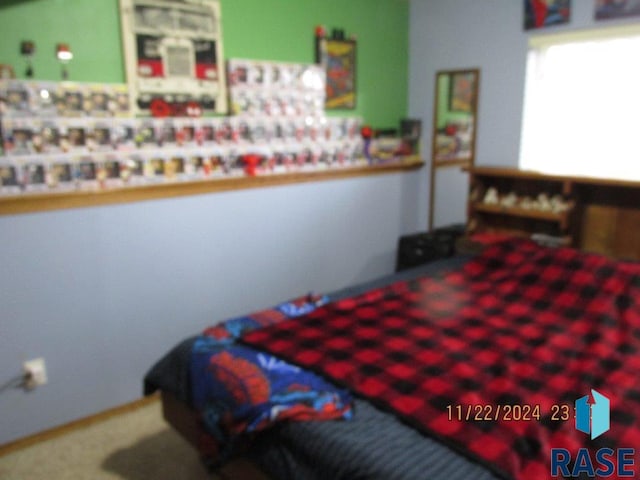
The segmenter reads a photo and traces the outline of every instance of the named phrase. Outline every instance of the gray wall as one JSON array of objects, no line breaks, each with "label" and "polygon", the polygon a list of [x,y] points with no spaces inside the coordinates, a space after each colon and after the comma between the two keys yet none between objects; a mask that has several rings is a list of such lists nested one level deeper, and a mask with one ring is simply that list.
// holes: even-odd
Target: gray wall
[{"label": "gray wall", "polygon": [[142,377],[155,360],[177,342],[226,317],[249,312],[310,291],[323,292],[392,272],[398,235],[420,229],[424,224],[415,211],[421,176],[415,172],[251,190],[113,206],[4,217],[0,217],[0,306],[0,386],[19,374],[24,360],[45,356],[50,383],[31,392],[11,389],[0,394],[0,444],[137,398],[141,395]]},{"label": "gray wall", "polygon": [[[435,79],[436,71],[476,67],[480,69],[480,85],[476,161],[477,165],[518,167],[528,37],[533,33],[523,30],[523,0],[411,0],[410,13],[410,38],[409,115],[423,121],[423,148],[425,160],[430,156]],[[435,226],[465,221],[468,177],[457,168],[440,169],[436,177]],[[573,0],[570,24],[534,31],[538,34],[598,26],[607,26],[634,21],[593,21],[595,0]],[[421,215],[428,216],[428,168],[423,173],[427,190],[421,191]]]}]

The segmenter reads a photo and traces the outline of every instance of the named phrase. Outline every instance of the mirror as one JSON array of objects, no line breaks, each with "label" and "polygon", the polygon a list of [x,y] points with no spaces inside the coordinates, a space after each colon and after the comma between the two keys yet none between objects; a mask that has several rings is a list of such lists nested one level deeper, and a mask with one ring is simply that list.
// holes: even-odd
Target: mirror
[{"label": "mirror", "polygon": [[439,71],[436,76],[436,87],[432,150],[433,162],[438,165],[454,163],[458,165],[472,164],[474,158],[477,97],[479,70]]},{"label": "mirror", "polygon": [[436,172],[437,168],[456,166],[469,167],[473,165],[475,157],[475,145],[477,125],[477,102],[479,83],[479,69],[439,71],[436,75],[432,143],[431,173],[430,178],[431,186],[430,190],[429,229],[433,228],[434,199]]}]

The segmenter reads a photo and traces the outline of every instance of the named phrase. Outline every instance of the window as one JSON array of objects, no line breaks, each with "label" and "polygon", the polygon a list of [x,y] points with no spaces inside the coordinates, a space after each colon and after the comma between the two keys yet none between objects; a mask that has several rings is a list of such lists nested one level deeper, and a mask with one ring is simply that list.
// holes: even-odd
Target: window
[{"label": "window", "polygon": [[637,58],[640,51],[640,29],[637,25],[604,30],[575,32],[559,35],[531,37],[528,57],[520,164],[521,168],[549,173],[640,180],[640,63]]}]

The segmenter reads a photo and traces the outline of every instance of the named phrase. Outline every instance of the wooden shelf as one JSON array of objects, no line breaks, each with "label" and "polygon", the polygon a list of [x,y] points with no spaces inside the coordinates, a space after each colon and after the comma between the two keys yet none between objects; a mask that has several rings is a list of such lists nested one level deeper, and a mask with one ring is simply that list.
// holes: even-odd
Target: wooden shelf
[{"label": "wooden shelf", "polygon": [[81,191],[46,193],[31,193],[9,196],[0,196],[0,215],[9,215],[74,208],[90,207],[193,195],[197,195],[253,188],[259,188],[308,182],[332,180],[407,171],[421,168],[425,163],[418,157],[408,157],[402,161],[394,163],[348,167],[341,167],[315,171],[236,177],[184,182],[176,182],[132,187],[116,188],[92,191]]},{"label": "wooden shelf", "polygon": [[[472,198],[469,205],[470,230],[481,232],[500,232],[510,235],[529,236],[535,232],[558,238],[568,238],[571,245],[574,240],[570,233],[570,221],[574,207],[572,183],[567,177],[542,175],[537,173],[503,168],[477,167],[470,170],[471,178]],[[540,194],[544,194],[549,198],[561,195],[568,208],[560,212],[535,208],[524,208],[518,205],[509,207],[498,204],[482,203],[486,193],[491,188],[495,188],[499,196],[514,195],[519,198],[528,198],[534,201]]]},{"label": "wooden shelf", "polygon": [[534,209],[527,209],[516,207],[505,207],[498,205],[494,205],[479,203],[472,203],[471,208],[477,212],[483,212],[487,213],[505,215],[542,220],[561,223],[565,222],[567,217],[567,212],[558,213],[549,211],[545,211]]},{"label": "wooden shelf", "polygon": [[[468,228],[470,232],[504,233],[508,235],[529,236],[534,233],[542,233],[561,239],[570,246],[619,258],[640,260],[640,182],[614,179],[602,179],[577,176],[547,175],[536,172],[496,167],[474,167],[468,169],[471,180],[471,194],[468,208],[469,214]],[[499,194],[504,195],[514,192],[518,196],[535,198],[537,194],[561,195],[569,205],[569,209],[560,213],[503,206],[483,203],[484,194],[491,187],[496,188]]]},{"label": "wooden shelf", "polygon": [[586,185],[592,185],[604,187],[617,187],[638,189],[640,185],[639,181],[578,176],[546,174],[531,170],[525,170],[497,167],[471,167],[463,170],[472,172],[474,176],[493,177],[495,178],[500,177],[510,179],[518,179],[535,180],[553,182],[569,182],[573,184]]}]

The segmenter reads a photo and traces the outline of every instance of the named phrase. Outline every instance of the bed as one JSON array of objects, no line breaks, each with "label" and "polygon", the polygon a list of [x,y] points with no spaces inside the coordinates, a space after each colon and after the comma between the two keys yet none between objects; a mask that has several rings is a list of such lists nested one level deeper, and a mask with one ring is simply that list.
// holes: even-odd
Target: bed
[{"label": "bed", "polygon": [[[303,297],[242,318],[219,323],[178,344],[152,367],[145,378],[145,394],[161,390],[165,418],[217,467],[240,454],[258,468],[245,477],[281,479],[511,479],[570,478],[588,475],[591,469],[624,477],[626,473],[638,474],[638,461],[629,463],[629,451],[640,444],[640,382],[640,264],[612,260],[566,248],[550,249],[525,240],[508,240],[492,245],[475,257],[456,257],[318,297]],[[229,444],[221,448],[217,421],[228,420],[228,409],[220,415],[220,401],[205,397],[215,391],[202,384],[218,364],[240,369],[248,351],[272,367],[282,365],[316,376],[313,389],[293,380],[296,403],[270,406],[267,412],[248,420],[244,409],[231,434],[221,437]],[[597,406],[602,415],[603,399],[609,401],[607,429],[597,432],[588,419]],[[249,382],[233,391],[249,396],[263,387],[248,365],[243,371]],[[337,402],[307,393],[330,390]],[[317,419],[308,407],[322,398]]]}]

